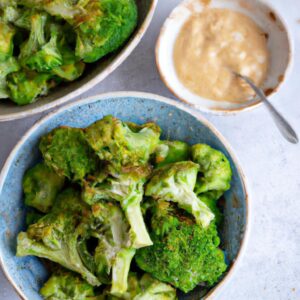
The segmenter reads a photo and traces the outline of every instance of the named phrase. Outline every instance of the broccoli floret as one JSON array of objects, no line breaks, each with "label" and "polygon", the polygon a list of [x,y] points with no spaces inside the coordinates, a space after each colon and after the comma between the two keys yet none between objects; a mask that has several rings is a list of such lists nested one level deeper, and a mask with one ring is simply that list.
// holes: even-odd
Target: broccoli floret
[{"label": "broccoli floret", "polygon": [[71,49],[65,41],[64,37],[59,43],[59,50],[62,56],[62,65],[57,67],[53,68],[52,72],[61,78],[66,81],[72,81],[76,79],[81,76],[85,68],[85,64],[76,57],[73,50]]},{"label": "broccoli floret", "polygon": [[57,41],[59,33],[61,29],[58,25],[54,24],[50,24],[50,38],[48,42],[46,41],[45,36],[45,28],[47,19],[47,15],[43,13],[37,13],[30,16],[31,24],[31,28],[29,37],[28,41],[24,43],[21,47],[19,58],[22,65],[39,72],[44,72],[49,71],[58,66],[62,65],[63,59],[61,54],[58,48]]},{"label": "broccoli floret", "polygon": [[218,248],[220,241],[215,224],[212,222],[207,228],[197,225],[191,217],[187,214],[185,215],[169,203],[165,202],[158,202],[156,206],[153,208],[151,220],[152,228],[151,237],[153,241],[153,246],[143,248],[138,250],[135,258],[138,266],[143,270],[149,273],[157,279],[169,283],[183,291],[188,292],[192,290],[200,283],[205,283],[210,286],[215,283],[226,269],[223,252]]},{"label": "broccoli floret", "polygon": [[58,175],[51,169],[43,163],[40,163],[35,166],[26,172],[23,181],[23,189],[25,196],[25,204],[29,206],[33,207],[44,213],[49,212],[55,200],[58,193],[62,188],[64,184],[64,178]]},{"label": "broccoli floret", "polygon": [[110,167],[110,174],[103,182],[99,183],[85,184],[83,194],[83,198],[87,203],[92,204],[98,201],[105,200],[111,200],[119,202],[131,227],[131,236],[134,248],[144,247],[152,244],[143,218],[140,204],[143,198],[143,186],[150,171],[148,167],[138,167],[129,169],[127,173],[118,173]]},{"label": "broccoli floret", "polygon": [[86,300],[90,299],[92,300],[95,295],[93,286],[82,280],[80,277],[73,273],[65,271],[60,271],[52,275],[40,290],[40,294],[44,297],[45,300]]},{"label": "broccoli floret", "polygon": [[51,1],[43,0],[23,0],[20,2],[28,7],[33,7],[47,11],[50,15],[62,18],[66,20],[72,25],[77,34],[76,49],[76,55],[89,63],[94,62],[111,52],[117,50],[129,37],[137,25],[137,8],[134,0],[109,0],[87,1],[57,0]]},{"label": "broccoli floret", "polygon": [[44,158],[46,164],[54,170],[58,175],[67,177],[69,179],[75,181],[83,180],[86,175],[95,172],[97,165],[97,158],[85,140],[84,135],[81,129],[68,127],[62,127],[55,129],[41,138],[40,145],[40,150]]},{"label": "broccoli floret", "polygon": [[[122,211],[118,206],[111,203],[100,203],[93,205],[92,209],[94,218],[98,221],[98,227],[96,231],[96,236],[99,240],[97,247],[96,247],[94,256],[96,269],[96,273],[102,282],[107,283],[111,282],[111,288],[110,293],[116,296],[121,296],[126,292],[128,287],[127,283],[130,266],[133,257],[135,253],[135,249],[132,248],[132,244],[130,238],[129,225]],[[110,278],[110,273],[111,275],[111,281]]]},{"label": "broccoli floret", "polygon": [[185,161],[189,160],[189,146],[187,143],[180,141],[161,141],[159,145],[157,147],[155,151],[155,166],[160,167],[170,163]]},{"label": "broccoli floret", "polygon": [[8,58],[12,56],[13,52],[14,45],[13,44],[13,38],[15,34],[15,28],[12,26],[0,20],[0,37],[1,35],[0,44],[0,62],[2,62],[8,59]]},{"label": "broccoli floret", "polygon": [[7,61],[1,62],[0,63],[0,99],[7,98],[9,98],[9,91],[7,86],[7,82],[6,78],[8,74],[18,71],[20,68],[20,67],[17,61],[14,57],[11,57],[6,60]]},{"label": "broccoli floret", "polygon": [[206,192],[211,191],[215,191],[223,193],[229,189],[232,176],[232,172],[229,161],[223,153],[217,150],[216,150],[205,144],[198,144],[193,146],[192,147],[192,160],[200,165],[200,171],[203,175],[197,182],[195,192],[199,195]]},{"label": "broccoli floret", "polygon": [[112,116],[107,116],[102,119],[89,126],[85,131],[86,138],[91,147],[95,150],[101,160],[105,160],[117,165],[127,166],[126,165],[134,166],[146,164],[149,160],[150,155],[155,151],[155,149],[159,142],[159,138],[161,130],[155,123],[149,123],[139,126],[132,123],[127,124]]},{"label": "broccoli floret", "polygon": [[137,24],[137,8],[134,0],[102,0],[100,1],[91,1],[84,7],[85,11],[85,14],[75,17],[75,24],[74,24],[77,35],[76,51],[76,56],[81,57],[84,61],[89,63],[94,62],[106,55],[118,49],[130,36]]},{"label": "broccoli floret", "polygon": [[186,210],[194,216],[197,223],[205,227],[213,220],[214,216],[206,204],[199,200],[193,191],[196,182],[199,166],[191,161],[187,161],[185,162],[178,162],[164,166],[155,170],[153,176],[146,186],[145,195],[160,200],[170,201],[178,203],[179,207]]},{"label": "broccoli floret", "polygon": [[155,279],[148,274],[144,274],[141,279],[140,282],[141,290],[143,290],[132,299],[135,300],[150,300],[148,299],[155,300],[177,300],[176,291],[174,288],[167,284],[159,281]]},{"label": "broccoli floret", "polygon": [[[69,203],[69,206],[64,203],[69,209],[68,210],[60,209],[54,207],[53,211],[49,213],[37,221],[37,223],[30,225],[27,231],[19,233],[17,243],[17,256],[25,256],[32,255],[48,259],[59,264],[64,267],[70,270],[78,273],[92,285],[96,286],[100,285],[100,283],[96,276],[85,266],[78,251],[78,242],[84,233],[81,229],[85,226],[80,226],[81,219],[88,213],[84,209],[84,204],[80,205],[80,193],[73,191],[73,195],[74,199],[70,202],[69,198],[60,197],[60,201]],[[78,202],[78,206],[71,206],[70,204]],[[68,196],[70,195],[68,191]],[[77,210],[75,214],[75,209]]]},{"label": "broccoli floret", "polygon": [[24,105],[35,102],[39,95],[43,96],[48,94],[49,89],[52,87],[53,82],[49,81],[52,77],[51,74],[44,73],[28,72],[30,71],[21,70],[21,71],[9,74],[7,77],[7,85],[10,97],[12,101],[19,105]]}]

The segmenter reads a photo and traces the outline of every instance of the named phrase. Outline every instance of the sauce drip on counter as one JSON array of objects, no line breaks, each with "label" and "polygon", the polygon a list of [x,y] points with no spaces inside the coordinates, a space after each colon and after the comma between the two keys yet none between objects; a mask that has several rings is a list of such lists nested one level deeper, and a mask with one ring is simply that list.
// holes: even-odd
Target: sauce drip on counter
[{"label": "sauce drip on counter", "polygon": [[193,14],[184,25],[175,43],[173,58],[177,75],[184,86],[194,93],[205,98],[215,100],[239,103],[244,102],[253,96],[253,91],[231,72],[234,71],[249,77],[259,86],[263,83],[267,76],[269,61],[269,52],[267,46],[267,39],[266,35],[258,25],[249,17],[241,13],[226,9],[208,8],[201,13]]}]

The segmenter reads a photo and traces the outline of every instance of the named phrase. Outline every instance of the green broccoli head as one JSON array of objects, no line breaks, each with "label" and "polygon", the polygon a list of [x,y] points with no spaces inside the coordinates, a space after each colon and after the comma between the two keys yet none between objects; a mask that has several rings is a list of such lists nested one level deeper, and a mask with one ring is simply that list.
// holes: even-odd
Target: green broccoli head
[{"label": "green broccoli head", "polygon": [[149,160],[150,156],[154,151],[159,142],[159,138],[161,130],[155,123],[147,123],[141,126],[131,123],[127,124],[112,116],[107,116],[102,119],[89,126],[85,131],[86,138],[91,147],[96,151],[100,159],[108,161],[116,165],[127,166],[125,165],[136,166],[146,164]]},{"label": "green broccoli head", "polygon": [[86,182],[83,193],[83,198],[87,203],[92,204],[104,200],[110,200],[119,202],[131,227],[130,231],[133,247],[136,248],[144,247],[152,244],[143,218],[140,204],[143,198],[143,186],[149,174],[150,170],[148,166],[140,166],[142,167],[131,168],[126,170],[127,172],[120,173],[114,169],[110,167],[109,176],[99,183],[95,182],[91,183],[92,184]]},{"label": "green broccoli head", "polygon": [[193,192],[195,185],[199,168],[198,164],[188,161],[184,162],[180,162],[169,164],[155,170],[153,176],[146,186],[145,195],[155,199],[176,202],[179,207],[187,211],[193,215],[197,223],[205,227],[213,220],[214,216],[206,204],[199,200],[194,192]]},{"label": "green broccoli head", "polygon": [[40,294],[42,295],[45,300],[85,300],[92,299],[95,295],[93,286],[88,283],[84,281],[77,275],[73,273],[66,271],[59,271],[59,272],[52,274],[48,280],[43,286],[40,290]]},{"label": "green broccoli head", "polygon": [[12,25],[8,24],[7,23],[0,20],[0,34],[1,38],[0,43],[0,62],[2,62],[6,60],[12,56],[13,52],[13,46],[14,48],[13,42],[13,38],[15,34],[15,29]]},{"label": "green broccoli head", "polygon": [[23,189],[25,196],[25,204],[29,206],[33,207],[44,213],[49,212],[55,200],[58,193],[62,188],[64,184],[64,178],[58,175],[51,169],[43,163],[40,163],[35,166],[27,171],[23,179]]},{"label": "green broccoli head", "polygon": [[161,141],[157,147],[155,151],[155,156],[154,160],[156,166],[159,167],[163,166],[167,164],[176,162],[185,161],[189,160],[190,148],[188,144],[184,142],[180,141]]},{"label": "green broccoli head", "polygon": [[192,290],[200,283],[205,283],[210,286],[215,283],[226,269],[223,252],[218,248],[220,241],[214,221],[206,229],[196,224],[190,216],[181,212],[169,203],[157,204],[153,209],[151,219],[152,228],[151,237],[154,245],[144,248],[138,250],[135,258],[138,266],[143,270],[149,273],[158,280],[169,283],[186,293]]},{"label": "green broccoli head", "polygon": [[232,176],[232,172],[229,161],[223,153],[217,150],[216,150],[205,144],[197,144],[192,147],[192,160],[200,165],[200,171],[203,176],[198,180],[195,191],[198,195],[210,191],[214,191],[223,193],[229,189]]},{"label": "green broccoli head", "polygon": [[97,162],[97,158],[85,140],[84,135],[81,129],[68,127],[62,127],[55,129],[41,138],[40,145],[40,149],[46,164],[54,170],[58,175],[67,177],[69,179],[75,181],[83,180],[87,174],[91,174],[96,170]]},{"label": "green broccoli head", "polygon": [[75,16],[75,20],[74,24],[77,35],[76,50],[76,55],[89,63],[94,62],[106,55],[118,49],[129,37],[137,25],[137,8],[134,0],[102,0],[100,1],[89,1],[87,5],[84,7],[85,13]]},{"label": "green broccoli head", "polygon": [[[83,230],[84,226],[81,226],[81,221],[88,212],[83,209],[79,211],[79,207],[84,208],[84,203],[82,206],[78,205],[73,207],[64,203],[65,206],[71,209],[64,210],[62,205],[60,209],[55,205],[52,211],[37,221],[37,223],[31,224],[28,228],[27,232],[23,232],[19,233],[17,243],[17,256],[25,256],[32,255],[48,259],[72,271],[79,273],[89,284],[96,286],[100,285],[100,281],[98,279],[85,265],[81,258],[78,248],[80,239],[84,238],[85,233]],[[74,199],[61,197],[59,201],[71,203],[75,203],[80,201],[80,193],[74,191],[73,193]],[[75,209],[77,210],[75,214]]]},{"label": "green broccoli head", "polygon": [[22,70],[21,71],[9,74],[7,77],[7,86],[10,97],[12,101],[19,105],[25,105],[34,102],[39,95],[42,96],[47,95],[49,90],[53,86],[54,82],[50,80],[52,79],[52,75],[47,73],[39,73]]}]

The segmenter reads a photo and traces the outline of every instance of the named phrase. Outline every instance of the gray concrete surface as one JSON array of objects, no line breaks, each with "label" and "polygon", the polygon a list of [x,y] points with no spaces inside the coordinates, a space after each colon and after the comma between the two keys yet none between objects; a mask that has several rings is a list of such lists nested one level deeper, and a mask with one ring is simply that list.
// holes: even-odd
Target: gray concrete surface
[{"label": "gray concrete surface", "polygon": [[[300,146],[290,145],[281,137],[264,108],[260,107],[252,111],[224,117],[205,114],[206,118],[212,122],[223,134],[231,144],[240,160],[248,180],[251,191],[251,205],[252,209],[250,237],[244,258],[233,278],[217,298],[224,300],[300,300]],[[105,80],[87,93],[83,94],[80,98],[111,91],[132,90],[150,92],[174,98],[161,81],[156,68],[154,58],[154,47],[161,25],[173,7],[181,1],[175,0],[160,0],[155,16],[149,29],[141,43],[123,65]],[[300,135],[300,0],[273,0],[273,5],[278,8],[287,22],[292,34],[295,46],[293,71],[290,78],[273,99],[274,104],[290,121]],[[37,115],[30,118],[0,124],[0,166],[2,166],[13,147],[24,133],[37,120],[44,115]],[[18,298],[0,270],[0,300],[14,300]]]}]

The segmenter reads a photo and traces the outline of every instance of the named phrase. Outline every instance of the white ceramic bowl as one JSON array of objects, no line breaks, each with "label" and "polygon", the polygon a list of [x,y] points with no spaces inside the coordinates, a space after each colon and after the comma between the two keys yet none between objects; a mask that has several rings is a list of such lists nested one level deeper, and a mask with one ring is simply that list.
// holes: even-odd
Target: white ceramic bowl
[{"label": "white ceramic bowl", "polygon": [[268,36],[268,48],[270,52],[270,65],[267,78],[262,87],[268,96],[270,96],[277,92],[279,87],[286,77],[291,61],[291,56],[292,49],[290,37],[286,26],[283,20],[275,9],[265,2],[257,0],[214,0],[210,1],[198,0],[186,0],[174,9],[163,25],[156,46],[156,60],[158,69],[162,79],[168,87],[178,98],[187,103],[202,111],[223,114],[245,110],[256,106],[261,103],[256,100],[240,104],[223,101],[216,101],[204,98],[188,90],[181,82],[177,76],[173,61],[173,51],[175,42],[182,27],[191,15],[196,12],[199,13],[206,7],[219,8],[225,8],[244,13],[255,21],[264,31]]},{"label": "white ceramic bowl", "polygon": [[129,40],[120,50],[104,59],[102,59],[95,63],[88,65],[82,77],[75,81],[57,87],[46,97],[42,97],[34,103],[24,106],[18,106],[10,101],[0,101],[0,121],[8,121],[25,117],[56,107],[78,96],[99,83],[118,67],[131,53],[138,44],[149,26],[153,16],[158,0],[135,0],[138,8],[139,18],[137,29]]}]

